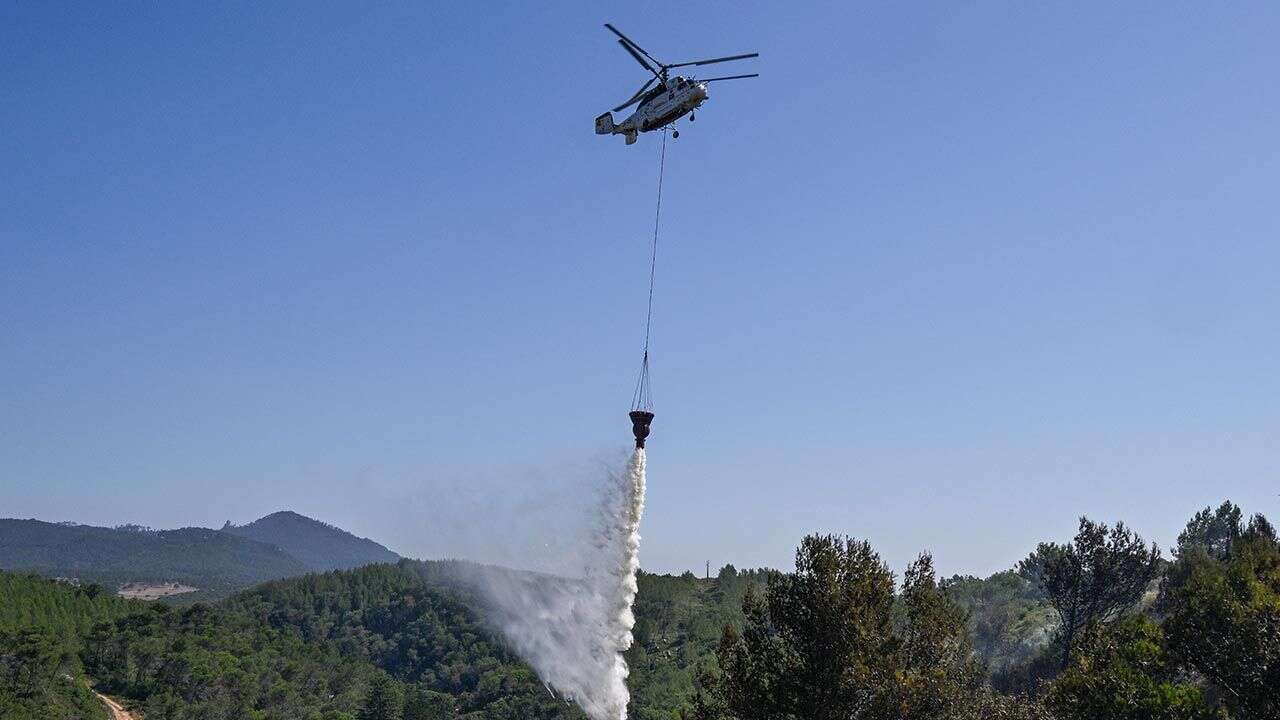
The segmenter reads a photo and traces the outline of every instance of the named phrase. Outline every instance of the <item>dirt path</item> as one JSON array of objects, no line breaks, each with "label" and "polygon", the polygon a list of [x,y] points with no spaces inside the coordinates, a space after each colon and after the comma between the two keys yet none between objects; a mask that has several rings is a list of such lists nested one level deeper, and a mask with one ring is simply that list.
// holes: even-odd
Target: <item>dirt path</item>
[{"label": "dirt path", "polygon": [[112,720],[141,720],[141,718],[130,713],[121,705],[117,702],[100,693],[93,691],[95,696],[106,705],[111,713]]}]

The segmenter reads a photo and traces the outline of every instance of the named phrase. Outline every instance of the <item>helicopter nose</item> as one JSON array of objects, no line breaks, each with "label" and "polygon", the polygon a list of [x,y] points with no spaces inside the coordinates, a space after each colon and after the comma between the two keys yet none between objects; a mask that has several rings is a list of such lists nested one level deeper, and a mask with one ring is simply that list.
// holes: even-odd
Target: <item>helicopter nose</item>
[{"label": "helicopter nose", "polygon": [[695,96],[699,101],[708,99],[707,84],[705,83],[698,83],[695,89]]}]

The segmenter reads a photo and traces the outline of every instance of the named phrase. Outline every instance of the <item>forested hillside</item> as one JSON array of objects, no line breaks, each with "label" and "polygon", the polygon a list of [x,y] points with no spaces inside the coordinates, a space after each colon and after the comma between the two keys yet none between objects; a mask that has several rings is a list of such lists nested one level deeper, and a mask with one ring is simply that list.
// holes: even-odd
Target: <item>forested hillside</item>
[{"label": "forested hillside", "polygon": [[[266,720],[358,712],[375,686],[415,708],[434,708],[438,715],[422,714],[421,718],[583,718],[578,708],[552,696],[484,621],[485,607],[474,587],[485,572],[514,572],[453,561],[403,562],[268,582],[213,606],[201,605],[180,609],[103,597],[111,612],[95,610],[93,604],[66,603],[86,592],[40,580],[63,591],[58,607],[68,607],[59,625],[86,638],[78,652],[101,688],[144,709],[149,720],[239,717],[252,710]],[[747,586],[763,587],[763,573],[741,573],[727,567],[713,580],[641,574],[636,644],[631,653],[634,718],[670,718],[691,696],[697,671],[712,662],[722,625],[741,621],[741,598]],[[19,626],[33,620],[32,613],[8,614]],[[378,686],[379,669],[391,678]]]},{"label": "forested hillside", "polygon": [[626,656],[631,672],[632,703],[631,716],[637,720],[667,720],[674,708],[684,708],[693,694],[698,673],[714,666],[716,651],[725,625],[741,626],[743,620],[742,601],[749,587],[760,593],[770,571],[738,571],[730,564],[721,569],[715,578],[708,580],[697,578],[690,573],[677,576],[642,573],[638,576],[639,591],[634,608],[637,620],[633,633],[636,642]]},{"label": "forested hillside", "polygon": [[1051,641],[1056,622],[1053,609],[1042,590],[1032,582],[1010,569],[983,579],[968,576],[955,576],[942,583],[950,597],[968,613],[970,630],[976,656],[991,675],[1000,675],[1029,662]]},{"label": "forested hillside", "polygon": [[393,563],[400,559],[398,555],[370,539],[358,537],[344,530],[290,511],[281,511],[264,517],[243,526],[235,526],[228,522],[221,531],[278,547],[307,566],[310,570],[321,571],[352,568],[375,563]]},{"label": "forested hillside", "polygon": [[16,632],[35,629],[57,638],[72,639],[81,636],[96,624],[143,610],[147,604],[115,597],[98,585],[76,586],[44,578],[37,575],[0,571],[0,632]]},{"label": "forested hillside", "polygon": [[574,708],[552,697],[534,675],[487,625],[475,603],[462,601],[441,587],[428,587],[410,562],[396,565],[382,565],[273,582],[229,599],[223,607],[312,642],[338,648],[344,656],[370,661],[399,680],[414,683],[431,692],[450,696],[459,716],[481,712],[485,718],[580,718]]},{"label": "forested hillside", "polygon": [[205,528],[186,528],[174,530],[154,530],[127,527],[117,529],[27,520],[0,520],[0,569],[32,571],[46,576],[76,578],[85,583],[100,583],[112,591],[128,581],[178,582],[209,591],[226,593],[270,579],[304,574],[308,566],[275,546]]},{"label": "forested hillside", "polygon": [[156,603],[147,611],[98,627],[88,635],[82,655],[87,673],[98,680],[99,687],[141,709],[148,720],[184,720],[256,717],[273,720],[314,717],[349,718],[358,708],[377,669],[357,659],[346,657],[333,646],[305,642],[298,634],[278,630],[245,615],[200,603],[180,610]]},{"label": "forested hillside", "polygon": [[203,528],[160,530],[130,526],[111,528],[33,520],[0,519],[0,569],[35,572],[48,577],[74,578],[86,584],[97,582],[113,592],[126,583],[178,583],[199,588],[199,592],[177,596],[177,602],[217,600],[264,581],[301,575],[307,572],[359,567],[363,565],[396,561],[399,556],[377,543],[296,513],[285,511],[270,515],[243,526],[226,525],[221,531]]},{"label": "forested hillside", "polygon": [[350,571],[312,575],[269,583],[215,605],[198,604],[178,610],[158,603],[91,629],[85,636],[81,653],[86,671],[102,688],[141,709],[148,720],[194,720],[225,719],[290,720],[301,718],[350,719],[360,714],[371,704],[394,709],[394,720],[481,720],[582,720],[580,710],[550,695],[530,670],[506,649],[473,607],[425,585],[418,573],[400,565],[378,565]]},{"label": "forested hillside", "polygon": [[[107,720],[106,708],[87,690],[87,678],[96,679],[98,687],[146,710],[148,720],[278,719],[317,718],[344,720],[354,718],[379,674],[376,668],[322,643],[306,643],[294,634],[277,631],[247,615],[200,604],[180,612],[163,605],[129,601],[109,595],[96,586],[82,588],[33,576],[0,572],[0,718],[7,720]],[[438,714],[419,718],[444,718],[452,715]]]},{"label": "forested hillside", "polygon": [[64,720],[69,717],[84,720],[106,720],[105,710],[86,688],[80,663],[81,638],[94,624],[110,621],[144,609],[144,604],[113,597],[97,586],[80,588],[31,575],[0,572],[0,718],[7,720]]}]

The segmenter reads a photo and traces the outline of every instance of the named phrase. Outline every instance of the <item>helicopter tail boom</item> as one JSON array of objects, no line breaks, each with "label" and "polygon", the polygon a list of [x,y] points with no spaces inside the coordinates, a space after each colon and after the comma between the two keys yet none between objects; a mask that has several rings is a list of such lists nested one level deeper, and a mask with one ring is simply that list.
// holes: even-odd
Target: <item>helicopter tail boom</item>
[{"label": "helicopter tail boom", "polygon": [[614,123],[612,112],[605,112],[595,119],[595,133],[601,135],[624,134],[627,145],[635,144],[637,138],[638,132],[633,122],[627,120],[621,126]]}]

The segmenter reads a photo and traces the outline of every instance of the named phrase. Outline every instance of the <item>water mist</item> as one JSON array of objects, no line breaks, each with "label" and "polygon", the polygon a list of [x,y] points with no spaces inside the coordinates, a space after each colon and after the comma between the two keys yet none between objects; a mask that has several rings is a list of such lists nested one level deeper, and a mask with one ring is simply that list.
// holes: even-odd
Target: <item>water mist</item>
[{"label": "water mist", "polygon": [[582,557],[582,577],[569,579],[532,573],[487,573],[482,580],[484,590],[495,607],[495,619],[517,652],[556,693],[577,703],[592,720],[626,720],[629,697],[627,686],[628,667],[622,654],[632,645],[632,630],[635,623],[632,607],[637,591],[637,572],[639,568],[639,526],[644,508],[646,458],[644,448],[637,448],[622,472],[610,471],[603,493],[591,544]]}]

